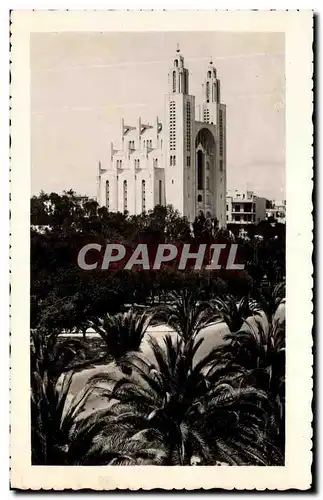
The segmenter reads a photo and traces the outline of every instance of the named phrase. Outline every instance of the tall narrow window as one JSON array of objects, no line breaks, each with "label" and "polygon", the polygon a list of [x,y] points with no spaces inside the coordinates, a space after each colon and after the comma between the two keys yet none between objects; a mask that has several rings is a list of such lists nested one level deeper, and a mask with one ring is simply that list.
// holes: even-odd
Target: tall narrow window
[{"label": "tall narrow window", "polygon": [[211,71],[208,71],[208,73],[207,77],[210,78],[211,78],[212,74],[211,76]]},{"label": "tall narrow window", "polygon": [[219,148],[220,156],[223,156],[224,154],[224,145],[223,126],[223,112],[221,109],[219,112]]},{"label": "tall narrow window", "polygon": [[197,156],[197,188],[198,190],[202,190],[203,188],[203,155],[202,151],[198,151]]},{"label": "tall narrow window", "polygon": [[210,84],[208,81],[206,84],[206,99],[207,103],[209,103],[210,97]]},{"label": "tall narrow window", "polygon": [[142,212],[145,212],[146,208],[146,185],[145,180],[142,180]]},{"label": "tall narrow window", "polygon": [[191,149],[191,104],[192,103],[188,102],[186,104],[186,139],[187,151],[190,151]]},{"label": "tall narrow window", "polygon": [[124,212],[126,212],[128,208],[127,201],[127,182],[128,181],[124,180],[123,185],[123,190],[124,206]]},{"label": "tall narrow window", "polygon": [[175,59],[174,64],[174,65],[177,69],[178,65],[178,61],[179,60]]},{"label": "tall narrow window", "polygon": [[162,205],[162,180],[159,180],[159,204]]},{"label": "tall narrow window", "polygon": [[189,156],[187,156],[187,167],[190,167],[191,165],[191,157]]},{"label": "tall narrow window", "polygon": [[172,85],[173,93],[177,92],[176,91],[176,73],[177,72],[173,71],[172,78]]},{"label": "tall narrow window", "polygon": [[169,131],[170,137],[169,135],[170,145],[170,150],[173,151],[176,149],[176,109],[175,102],[171,101],[169,105],[169,109],[170,127]]},{"label": "tall narrow window", "polygon": [[110,205],[110,193],[109,180],[107,180],[106,183],[106,206],[109,211]]},{"label": "tall narrow window", "polygon": [[216,85],[214,82],[212,85],[212,99],[213,101],[217,101],[217,94]]}]

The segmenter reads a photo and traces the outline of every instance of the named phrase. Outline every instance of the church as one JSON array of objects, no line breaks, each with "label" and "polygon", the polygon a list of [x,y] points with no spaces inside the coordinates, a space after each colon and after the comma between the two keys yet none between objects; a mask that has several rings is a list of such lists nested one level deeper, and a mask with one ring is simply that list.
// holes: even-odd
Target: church
[{"label": "church", "polygon": [[168,73],[168,92],[165,98],[165,113],[163,118],[156,117],[155,123],[147,123],[140,116],[135,124],[129,124],[122,118],[119,143],[110,143],[109,160],[107,165],[99,165],[98,184],[98,201],[101,206],[105,206],[111,211],[127,212],[137,214],[148,211],[158,204],[163,205],[170,204],[191,222],[202,212],[207,217],[217,218],[220,227],[226,227],[226,105],[221,103],[221,94],[220,81],[212,61],[205,70],[205,79],[203,83],[203,102],[195,104],[195,97],[189,93],[189,72],[178,48]]}]

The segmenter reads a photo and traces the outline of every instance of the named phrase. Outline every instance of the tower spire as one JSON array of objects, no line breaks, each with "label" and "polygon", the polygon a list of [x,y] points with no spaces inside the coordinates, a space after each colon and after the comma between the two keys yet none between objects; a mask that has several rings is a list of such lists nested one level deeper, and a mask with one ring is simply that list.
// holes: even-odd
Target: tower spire
[{"label": "tower spire", "polygon": [[177,43],[177,45],[176,52],[179,53],[180,51],[179,43]]}]

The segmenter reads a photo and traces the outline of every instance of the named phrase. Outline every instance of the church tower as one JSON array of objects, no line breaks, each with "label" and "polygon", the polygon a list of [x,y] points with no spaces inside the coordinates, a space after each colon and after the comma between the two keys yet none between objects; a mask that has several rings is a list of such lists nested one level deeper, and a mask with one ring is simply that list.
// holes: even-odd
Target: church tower
[{"label": "church tower", "polygon": [[203,86],[203,122],[209,124],[214,125],[216,129],[216,145],[214,170],[214,174],[212,180],[212,189],[215,195],[213,198],[214,211],[221,227],[225,227],[226,223],[226,133],[226,106],[221,101],[220,81],[217,77],[216,69],[211,60],[206,72],[206,77]]},{"label": "church tower", "polygon": [[165,100],[166,107],[165,112],[166,123],[164,140],[165,166],[165,178],[167,197],[167,203],[171,204],[190,220],[194,220],[195,215],[195,174],[194,134],[195,112],[195,100],[194,96],[189,95],[189,73],[184,64],[184,58],[181,54],[178,47],[173,62],[168,75],[169,81],[169,90]]}]

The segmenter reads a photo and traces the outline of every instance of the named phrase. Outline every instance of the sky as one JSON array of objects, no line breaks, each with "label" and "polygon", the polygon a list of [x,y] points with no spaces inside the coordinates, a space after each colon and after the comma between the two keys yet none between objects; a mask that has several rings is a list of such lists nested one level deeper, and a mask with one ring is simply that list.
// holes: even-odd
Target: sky
[{"label": "sky", "polygon": [[285,59],[284,34],[278,33],[190,32],[126,32],[32,33],[31,38],[31,157],[32,173],[31,186],[32,194],[72,189],[81,194],[96,196],[96,178],[99,160],[104,165],[108,157],[108,144],[119,140],[120,122],[123,116],[127,125],[135,124],[140,115],[144,123],[154,123],[157,116],[164,120],[164,96],[168,91],[168,72],[171,67],[178,43],[189,71],[190,93],[196,96],[196,104],[201,100],[202,86],[210,59],[214,61],[221,84],[221,101],[227,105],[227,189],[252,190],[259,196],[278,200],[285,199]]}]

